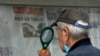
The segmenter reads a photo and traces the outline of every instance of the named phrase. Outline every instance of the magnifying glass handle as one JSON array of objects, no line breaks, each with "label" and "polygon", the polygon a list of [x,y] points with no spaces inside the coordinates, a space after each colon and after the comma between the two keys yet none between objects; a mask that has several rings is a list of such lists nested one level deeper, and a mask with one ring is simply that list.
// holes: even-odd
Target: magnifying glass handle
[{"label": "magnifying glass handle", "polygon": [[42,51],[42,54],[46,54],[47,52],[47,50],[46,49],[42,49],[41,53]]}]

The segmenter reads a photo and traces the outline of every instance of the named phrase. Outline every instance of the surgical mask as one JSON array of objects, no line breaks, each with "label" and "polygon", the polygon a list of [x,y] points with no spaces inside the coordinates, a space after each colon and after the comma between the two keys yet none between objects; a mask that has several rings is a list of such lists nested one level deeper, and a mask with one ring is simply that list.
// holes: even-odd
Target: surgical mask
[{"label": "surgical mask", "polygon": [[70,48],[69,46],[65,45],[64,48],[67,54],[69,52]]}]

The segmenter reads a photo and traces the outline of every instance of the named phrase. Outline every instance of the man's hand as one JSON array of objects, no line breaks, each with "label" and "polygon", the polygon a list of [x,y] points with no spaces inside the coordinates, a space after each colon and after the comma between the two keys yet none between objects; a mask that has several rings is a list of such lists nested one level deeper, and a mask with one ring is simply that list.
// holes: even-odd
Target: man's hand
[{"label": "man's hand", "polygon": [[48,50],[44,53],[46,54],[43,54],[43,50],[39,50],[41,51],[38,51],[38,55],[41,56],[51,56],[50,50],[49,52]]}]

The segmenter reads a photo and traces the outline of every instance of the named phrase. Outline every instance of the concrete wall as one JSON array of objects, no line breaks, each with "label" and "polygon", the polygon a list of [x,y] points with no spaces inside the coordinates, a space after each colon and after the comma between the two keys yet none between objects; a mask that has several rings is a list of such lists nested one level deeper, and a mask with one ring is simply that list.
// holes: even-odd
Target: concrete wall
[{"label": "concrete wall", "polygon": [[44,5],[57,6],[81,6],[92,7],[90,6],[95,7],[100,7],[100,0],[0,0],[0,4],[15,4],[28,5]]}]

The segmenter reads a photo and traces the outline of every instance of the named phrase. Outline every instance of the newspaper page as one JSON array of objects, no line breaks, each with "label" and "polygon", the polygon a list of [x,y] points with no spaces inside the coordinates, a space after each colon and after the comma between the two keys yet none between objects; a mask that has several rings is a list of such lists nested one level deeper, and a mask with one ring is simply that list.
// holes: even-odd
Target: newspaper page
[{"label": "newspaper page", "polygon": [[40,35],[41,30],[44,28],[46,23],[45,22],[44,14],[43,10],[44,9],[40,7],[36,7],[22,6],[14,6],[13,8],[15,16],[14,19],[14,26],[16,31],[17,37],[17,42],[16,40],[17,44],[16,43],[18,50],[17,49],[18,56],[38,56],[37,51],[41,49],[42,49],[39,37]]}]

